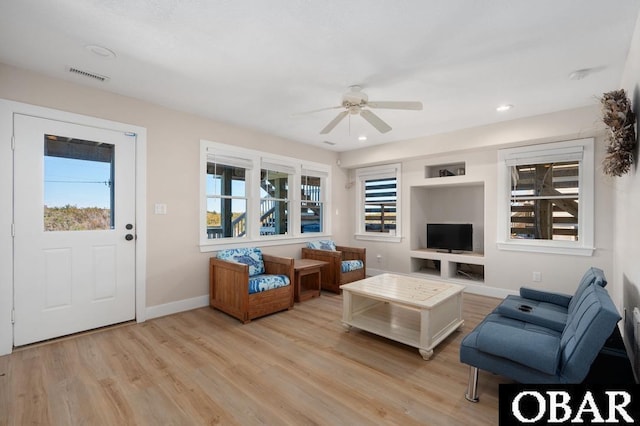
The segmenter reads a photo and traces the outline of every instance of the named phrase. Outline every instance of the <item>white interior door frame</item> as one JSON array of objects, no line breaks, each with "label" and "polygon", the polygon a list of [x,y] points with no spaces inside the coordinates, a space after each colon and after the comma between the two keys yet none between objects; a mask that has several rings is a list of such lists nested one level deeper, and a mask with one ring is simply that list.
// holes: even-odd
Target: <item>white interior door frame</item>
[{"label": "white interior door frame", "polygon": [[136,134],[136,181],[135,185],[136,197],[136,272],[135,309],[137,322],[143,322],[146,318],[146,169],[146,128],[129,124],[116,122],[3,99],[0,99],[0,297],[0,355],[11,354],[13,347],[13,333],[12,314],[14,302],[13,281],[12,207],[13,203],[13,156],[12,152],[13,118],[15,114],[20,114],[106,129],[116,130]]}]

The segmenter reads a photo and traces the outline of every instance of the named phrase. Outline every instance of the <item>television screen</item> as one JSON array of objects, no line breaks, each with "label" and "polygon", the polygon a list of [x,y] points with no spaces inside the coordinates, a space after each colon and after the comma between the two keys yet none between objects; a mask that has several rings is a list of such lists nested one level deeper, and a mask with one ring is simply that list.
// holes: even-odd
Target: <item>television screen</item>
[{"label": "television screen", "polygon": [[449,252],[456,251],[473,251],[472,237],[473,233],[472,224],[455,224],[431,223],[427,225],[427,248],[431,249],[444,250]]}]

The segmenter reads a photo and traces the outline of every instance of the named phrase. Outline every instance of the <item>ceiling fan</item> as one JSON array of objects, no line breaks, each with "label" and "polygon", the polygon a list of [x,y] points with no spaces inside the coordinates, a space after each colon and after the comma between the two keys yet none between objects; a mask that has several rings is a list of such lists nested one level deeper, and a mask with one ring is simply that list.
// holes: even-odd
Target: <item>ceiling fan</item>
[{"label": "ceiling fan", "polygon": [[375,128],[382,133],[386,133],[392,129],[387,123],[367,108],[414,110],[422,110],[423,106],[421,102],[417,101],[369,101],[366,93],[362,92],[362,88],[357,85],[348,87],[351,89],[342,96],[342,105],[304,112],[303,114],[313,113],[327,110],[344,108],[345,110],[341,112],[319,132],[322,134],[326,134],[330,132],[349,114],[354,115],[358,114],[361,116]]}]

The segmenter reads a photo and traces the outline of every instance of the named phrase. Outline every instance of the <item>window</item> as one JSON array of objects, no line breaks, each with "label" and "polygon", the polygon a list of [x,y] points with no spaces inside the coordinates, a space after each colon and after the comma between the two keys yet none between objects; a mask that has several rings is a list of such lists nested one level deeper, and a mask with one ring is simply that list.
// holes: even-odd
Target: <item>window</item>
[{"label": "window", "polygon": [[301,200],[300,204],[301,208],[301,233],[316,233],[323,232],[324,214],[324,197],[323,182],[326,178],[326,173],[319,171],[303,169],[301,177]]},{"label": "window", "polygon": [[236,238],[245,237],[247,230],[247,204],[246,177],[251,168],[251,162],[238,158],[212,155],[206,162],[206,233],[208,239],[227,238]]},{"label": "window", "polygon": [[591,255],[593,248],[593,188],[594,184],[593,139],[572,141],[509,149],[499,151],[499,178],[498,245],[500,249],[534,251],[567,254]]},{"label": "window", "polygon": [[357,169],[356,173],[358,184],[358,192],[356,209],[358,221],[356,238],[363,239],[385,240],[400,241],[400,164]]},{"label": "window", "polygon": [[324,213],[327,206],[326,198],[329,184],[330,166],[285,157],[267,156],[260,152],[207,141],[201,141],[202,202],[200,251],[220,250],[220,246],[246,245],[250,242],[258,242],[262,245],[277,244],[298,238],[302,240],[307,233],[323,234],[329,225]]},{"label": "window", "polygon": [[289,233],[289,189],[292,183],[290,179],[295,173],[294,169],[285,165],[274,163],[263,162],[260,177],[260,235],[284,235]]},{"label": "window", "polygon": [[46,135],[44,141],[44,231],[55,231],[111,230],[114,226],[114,178],[113,174],[114,166],[115,146],[111,144],[70,138],[53,135]]}]

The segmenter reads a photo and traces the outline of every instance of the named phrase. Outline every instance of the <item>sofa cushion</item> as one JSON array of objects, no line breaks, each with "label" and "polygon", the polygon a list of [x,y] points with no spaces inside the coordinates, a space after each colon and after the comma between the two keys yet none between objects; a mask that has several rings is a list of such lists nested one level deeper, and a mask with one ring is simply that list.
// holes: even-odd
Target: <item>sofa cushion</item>
[{"label": "sofa cushion", "polygon": [[290,284],[289,277],[285,275],[265,274],[256,275],[249,278],[249,294],[251,294],[286,286]]},{"label": "sofa cushion", "polygon": [[504,316],[550,328],[559,332],[563,331],[567,321],[567,309],[561,305],[529,299],[513,295],[508,295],[500,304],[496,309],[496,312]]},{"label": "sofa cushion", "polygon": [[245,264],[249,266],[249,275],[250,277],[265,273],[265,270],[262,253],[259,248],[237,248],[233,249],[222,250],[217,253],[217,258],[224,260]]},{"label": "sofa cushion", "polygon": [[336,251],[336,245],[334,241],[330,240],[318,240],[316,241],[311,241],[307,243],[307,247],[311,249],[328,250],[332,251]]},{"label": "sofa cushion", "polygon": [[515,327],[497,322],[486,322],[478,331],[477,346],[479,350],[493,355],[511,360],[518,363],[548,374],[556,374],[560,352],[560,337],[546,333]]},{"label": "sofa cushion", "polygon": [[569,314],[567,323],[563,332],[560,343],[561,353],[560,367],[561,375],[565,376],[569,383],[580,383],[586,376],[592,363],[621,318],[611,299],[605,289],[598,285],[591,285],[586,288],[576,303],[575,309]]},{"label": "sofa cushion", "polygon": [[582,294],[588,287],[594,284],[605,287],[607,283],[604,273],[600,268],[590,267],[586,272],[582,278],[576,291],[573,297],[568,306],[569,313],[575,309],[575,305]]},{"label": "sofa cushion", "polygon": [[460,361],[465,363],[493,373],[503,375],[513,379],[521,383],[558,383],[557,369],[551,374],[544,373],[541,371],[503,357],[491,354],[478,349],[479,332],[487,323],[496,323],[533,333],[542,334],[556,339],[560,339],[561,333],[541,326],[502,316],[498,314],[494,311],[485,317],[481,323],[477,326],[466,336],[463,339],[460,346]]},{"label": "sofa cushion", "polygon": [[341,262],[341,272],[345,273],[361,269],[365,266],[361,260],[347,260]]}]

